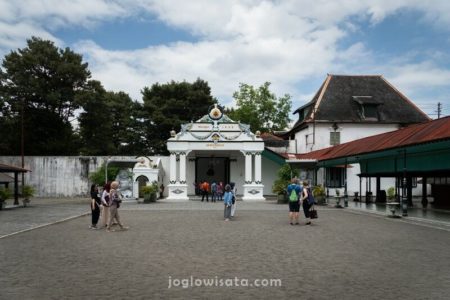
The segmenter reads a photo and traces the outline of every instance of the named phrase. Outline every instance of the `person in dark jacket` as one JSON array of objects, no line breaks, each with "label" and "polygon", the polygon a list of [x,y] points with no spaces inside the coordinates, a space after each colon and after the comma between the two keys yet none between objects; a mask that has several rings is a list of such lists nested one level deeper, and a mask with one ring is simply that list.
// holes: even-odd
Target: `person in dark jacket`
[{"label": "person in dark jacket", "polygon": [[91,201],[91,213],[92,219],[90,228],[93,229],[98,229],[97,226],[98,221],[100,216],[100,209],[101,201],[98,192],[98,187],[96,184],[92,184],[91,187],[90,191]]}]

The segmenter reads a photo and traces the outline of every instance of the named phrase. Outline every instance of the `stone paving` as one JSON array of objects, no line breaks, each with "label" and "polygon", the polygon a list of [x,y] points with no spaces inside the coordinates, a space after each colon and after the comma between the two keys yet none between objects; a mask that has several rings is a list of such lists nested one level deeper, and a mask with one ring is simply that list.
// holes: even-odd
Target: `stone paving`
[{"label": "stone paving", "polygon": [[[32,207],[0,211],[0,251],[4,259],[0,261],[0,299],[212,299],[275,299],[447,299],[450,292],[450,230],[444,226],[404,219],[394,220],[379,214],[370,214],[355,210],[319,207],[319,219],[311,226],[290,226],[287,221],[287,207],[270,202],[258,203],[238,202],[239,208],[235,221],[227,222],[222,221],[222,204],[200,202],[140,204],[133,202],[124,203],[121,212],[122,221],[131,228],[126,231],[108,232],[89,229],[88,200],[82,199],[36,201]],[[42,226],[36,229],[5,236],[19,230],[28,229],[32,226]],[[256,287],[268,283],[272,278],[276,286]],[[46,225],[63,219],[67,221]]]}]

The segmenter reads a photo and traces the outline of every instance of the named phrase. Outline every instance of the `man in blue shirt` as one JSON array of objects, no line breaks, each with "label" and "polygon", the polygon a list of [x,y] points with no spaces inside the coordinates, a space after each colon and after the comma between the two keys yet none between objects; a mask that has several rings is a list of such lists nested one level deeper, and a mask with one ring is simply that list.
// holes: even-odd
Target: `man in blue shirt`
[{"label": "man in blue shirt", "polygon": [[289,205],[289,216],[290,224],[293,225],[298,225],[299,223],[299,214],[300,204],[299,199],[302,193],[302,187],[299,187],[301,186],[297,184],[297,179],[293,178],[287,188],[288,201]]}]

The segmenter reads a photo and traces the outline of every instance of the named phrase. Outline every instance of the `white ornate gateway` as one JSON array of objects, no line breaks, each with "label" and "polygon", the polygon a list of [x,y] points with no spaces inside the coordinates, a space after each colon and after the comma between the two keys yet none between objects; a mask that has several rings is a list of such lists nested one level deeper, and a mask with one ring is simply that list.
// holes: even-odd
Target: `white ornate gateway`
[{"label": "white ornate gateway", "polygon": [[242,196],[242,200],[264,200],[263,193],[263,186],[261,176],[261,155],[264,148],[264,143],[257,131],[256,135],[251,132],[249,126],[232,120],[224,114],[222,108],[216,104],[210,108],[210,112],[198,121],[182,125],[179,133],[171,131],[171,137],[167,142],[167,147],[170,154],[170,175],[168,189],[168,200],[188,200],[190,195],[194,195],[197,191],[194,184],[201,181],[228,183],[236,182],[237,194]]}]

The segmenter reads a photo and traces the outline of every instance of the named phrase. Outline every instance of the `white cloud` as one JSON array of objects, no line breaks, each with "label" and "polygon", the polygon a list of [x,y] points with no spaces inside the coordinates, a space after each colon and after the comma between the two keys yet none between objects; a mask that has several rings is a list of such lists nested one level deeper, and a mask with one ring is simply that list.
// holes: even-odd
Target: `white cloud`
[{"label": "white cloud", "polygon": [[[190,1],[172,0],[159,1],[155,0],[33,0],[13,1],[0,0],[0,53],[25,45],[25,39],[33,35],[53,40],[60,46],[64,46],[64,41],[58,40],[52,33],[55,29],[68,26],[86,27],[95,30],[96,24],[117,19],[135,18],[147,14],[163,22],[168,26],[184,30],[197,37],[198,42],[180,42],[127,51],[105,50],[93,41],[81,41],[71,46],[76,51],[82,53],[89,64],[94,78],[99,80],[109,89],[126,91],[135,99],[141,99],[140,90],[156,82],[166,82],[172,80],[185,80],[192,81],[199,77],[209,82],[214,96],[230,104],[231,96],[241,82],[257,85],[269,80],[276,94],[281,95],[287,92],[298,98],[311,94],[320,87],[314,85],[307,92],[298,89],[311,79],[324,78],[326,73],[345,73],[384,74],[386,78],[412,95],[419,89],[446,86],[450,75],[448,71],[437,64],[441,52],[422,62],[413,61],[414,55],[380,61],[375,54],[360,41],[343,50],[338,44],[344,37],[361,30],[353,20],[368,20],[375,26],[387,17],[405,10],[414,10],[422,13],[422,21],[447,31],[450,24],[450,3],[445,0],[435,1],[430,5],[418,0],[343,0],[339,1],[319,0],[289,0],[281,1],[227,0],[222,1],[194,0]],[[294,98],[294,104],[300,101]]]}]

